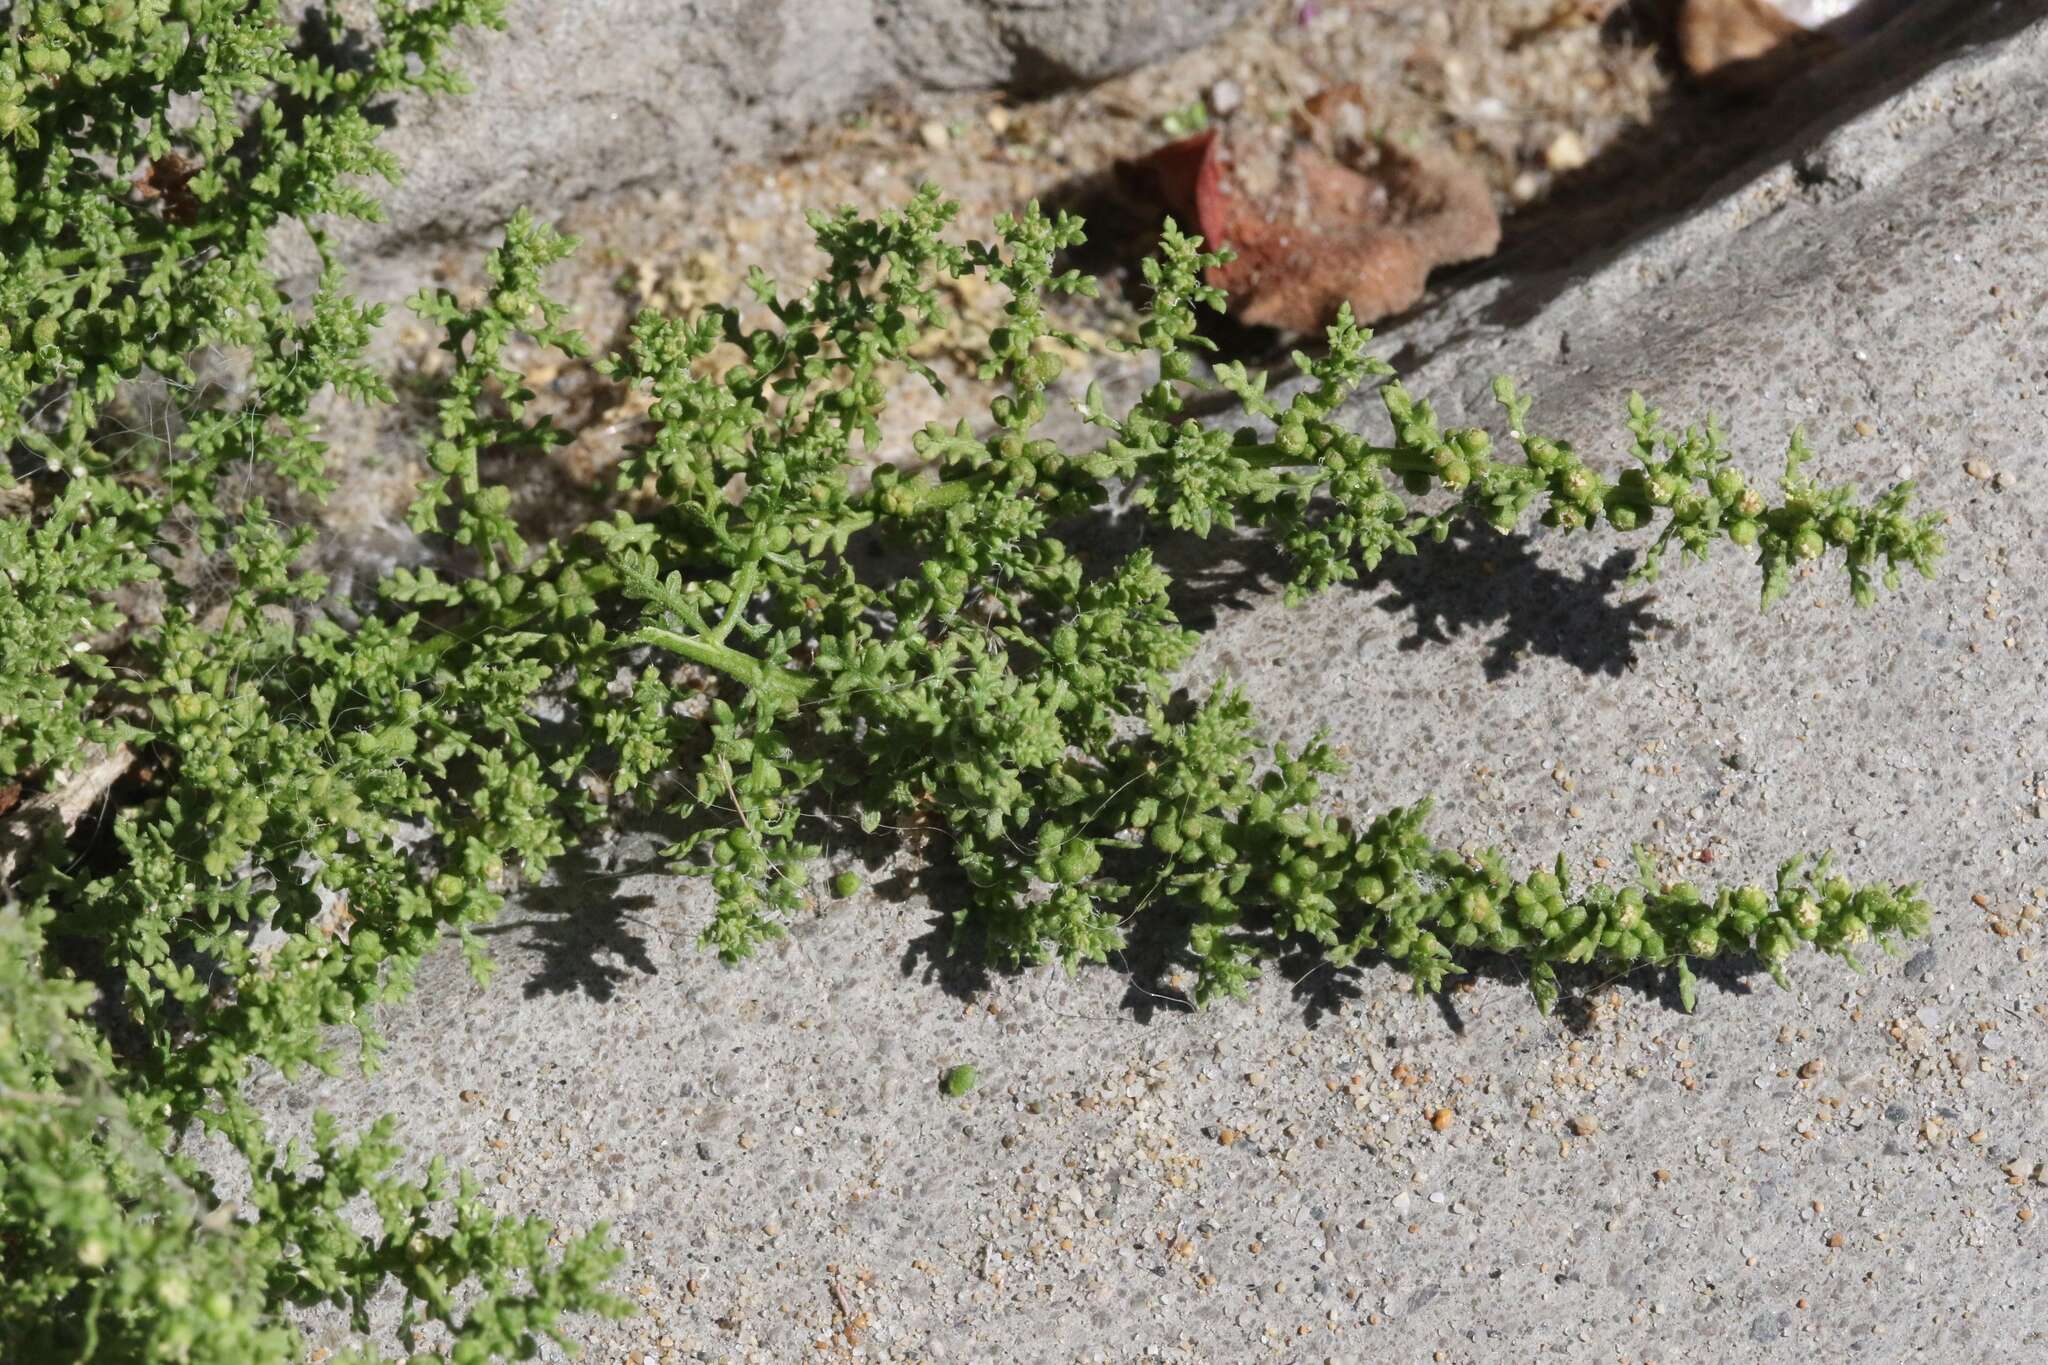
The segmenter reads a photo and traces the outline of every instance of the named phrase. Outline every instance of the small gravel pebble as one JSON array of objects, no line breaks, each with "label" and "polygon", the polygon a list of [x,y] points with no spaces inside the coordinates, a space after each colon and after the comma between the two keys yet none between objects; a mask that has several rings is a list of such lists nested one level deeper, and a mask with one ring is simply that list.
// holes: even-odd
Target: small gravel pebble
[{"label": "small gravel pebble", "polygon": [[1545,149],[1545,164],[1554,173],[1563,173],[1582,168],[1587,164],[1590,155],[1582,138],[1575,132],[1567,130],[1553,139]]}]

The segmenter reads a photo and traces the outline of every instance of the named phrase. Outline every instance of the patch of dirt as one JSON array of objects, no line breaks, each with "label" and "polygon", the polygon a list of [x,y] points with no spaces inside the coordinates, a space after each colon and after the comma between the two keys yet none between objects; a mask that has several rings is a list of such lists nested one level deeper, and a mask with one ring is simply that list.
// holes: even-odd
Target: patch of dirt
[{"label": "patch of dirt", "polygon": [[683,308],[735,298],[750,267],[794,285],[820,263],[803,215],[845,204],[869,211],[902,202],[922,181],[935,182],[960,201],[965,231],[985,234],[993,218],[1033,198],[1070,203],[1082,187],[1108,179],[1117,164],[1169,142],[1198,103],[1215,123],[1287,125],[1306,101],[1325,88],[1350,84],[1359,90],[1374,130],[1402,146],[1448,150],[1479,174],[1502,211],[1540,199],[1556,177],[1581,168],[1617,137],[1650,121],[1671,82],[1648,38],[1614,0],[1323,0],[1277,0],[1217,43],[1091,88],[1026,103],[984,95],[928,95],[882,103],[815,133],[776,163],[737,167],[705,185],[655,187],[571,208],[564,224],[585,240],[588,271],[573,287],[594,335],[641,304]]}]

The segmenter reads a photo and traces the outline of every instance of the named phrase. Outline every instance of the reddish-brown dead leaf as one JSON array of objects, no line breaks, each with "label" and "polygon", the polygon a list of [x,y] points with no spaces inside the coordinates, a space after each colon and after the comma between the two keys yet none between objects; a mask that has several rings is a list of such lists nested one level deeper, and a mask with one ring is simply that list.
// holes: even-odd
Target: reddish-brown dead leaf
[{"label": "reddish-brown dead leaf", "polygon": [[1340,87],[1311,98],[1290,128],[1248,127],[1209,131],[1162,147],[1142,162],[1161,205],[1191,224],[1209,246],[1229,246],[1237,257],[1208,273],[1209,283],[1228,292],[1232,313],[1247,323],[1308,332],[1327,325],[1346,301],[1361,323],[1403,310],[1419,300],[1431,268],[1483,257],[1498,247],[1499,224],[1484,183],[1476,173],[1446,155],[1405,152],[1368,133],[1362,102],[1354,88]]}]

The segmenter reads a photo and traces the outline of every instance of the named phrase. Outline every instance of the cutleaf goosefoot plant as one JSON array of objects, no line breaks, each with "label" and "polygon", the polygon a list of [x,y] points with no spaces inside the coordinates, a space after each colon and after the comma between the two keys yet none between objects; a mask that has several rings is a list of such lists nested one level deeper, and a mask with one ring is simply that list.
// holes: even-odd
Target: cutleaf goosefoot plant
[{"label": "cutleaf goosefoot plant", "polygon": [[[643,315],[608,374],[649,389],[657,435],[625,458],[620,481],[652,505],[598,524],[542,573],[472,581],[469,618],[532,631],[540,617],[503,588],[575,579],[580,629],[635,665],[602,684],[616,700],[589,712],[609,748],[597,767],[615,797],[659,780],[678,785],[689,832],[669,850],[681,869],[709,878],[717,905],[703,938],[728,958],[742,957],[810,899],[818,827],[912,830],[963,876],[958,933],[1001,964],[1104,962],[1139,914],[1174,926],[1200,1002],[1243,991],[1275,936],[1312,940],[1338,965],[1377,953],[1431,991],[1485,953],[1521,960],[1540,1004],[1555,1000],[1557,965],[1668,966],[1691,1004],[1691,959],[1754,953],[1777,975],[1800,944],[1854,960],[1856,945],[1924,931],[1928,909],[1912,886],[1850,884],[1825,859],[1788,862],[1771,888],[1662,884],[1644,863],[1639,885],[1574,887],[1565,864],[1518,879],[1497,851],[1468,858],[1433,845],[1421,831],[1427,803],[1359,825],[1320,808],[1321,781],[1340,769],[1325,743],[1262,752],[1248,703],[1229,687],[1190,699],[1173,682],[1194,641],[1171,611],[1168,576],[1144,550],[1092,570],[1058,537],[1062,523],[1101,507],[1115,488],[1162,526],[1204,535],[1221,526],[1263,531],[1287,554],[1291,602],[1446,533],[1461,514],[1506,531],[1538,504],[1549,527],[1657,530],[1643,572],[1654,575],[1671,548],[1701,559],[1719,539],[1757,550],[1766,608],[1789,588],[1794,566],[1840,552],[1859,603],[1909,565],[1928,574],[1941,547],[1935,518],[1909,516],[1904,484],[1867,505],[1802,473],[1810,452],[1796,435],[1774,500],[1736,470],[1717,427],[1671,431],[1638,396],[1629,401],[1632,468],[1609,481],[1569,447],[1529,430],[1529,400],[1503,379],[1494,388],[1521,460],[1503,460],[1485,430],[1448,428],[1365,349],[1370,335],[1342,316],[1285,403],[1237,364],[1214,372],[1257,424],[1227,430],[1186,416],[1201,307],[1222,305],[1202,273],[1224,257],[1169,227],[1143,272],[1153,294],[1137,342],[1160,376],[1125,413],[1111,412],[1095,388],[1080,407],[1101,443],[1073,452],[1035,434],[1061,363],[1044,296],[1092,291],[1093,282],[1053,266],[1081,225],[1036,211],[998,221],[999,243],[953,246],[942,235],[953,208],[929,190],[898,214],[816,220],[832,272],[795,300],[756,276],[752,289],[779,326],[749,330],[731,309],[686,320]],[[1009,293],[981,377],[1002,383],[985,429],[928,427],[912,443],[929,468],[914,477],[884,463],[858,492],[848,480],[855,442],[876,440],[886,363],[902,364],[935,313],[930,275],[973,270]],[[1340,409],[1374,384],[1391,432],[1378,443],[1339,422]],[[913,569],[874,581],[848,552],[866,535]],[[1411,509],[1388,480],[1412,496],[1450,494],[1434,512]],[[722,374],[709,366],[721,341],[746,357]]]},{"label": "cutleaf goosefoot plant", "polygon": [[[388,170],[361,101],[409,86],[451,88],[440,45],[459,22],[495,20],[492,4],[381,5],[382,43],[346,73],[293,41],[269,3],[109,3],[28,8],[0,47],[0,269],[0,807],[15,855],[0,887],[0,1339],[32,1359],[247,1362],[302,1355],[294,1312],[327,1304],[369,1337],[372,1298],[395,1285],[405,1346],[443,1345],[458,1362],[530,1355],[566,1312],[614,1311],[602,1228],[573,1238],[495,1210],[438,1163],[407,1179],[387,1124],[350,1137],[319,1119],[309,1147],[282,1140],[243,1093],[258,1069],[338,1068],[351,1030],[367,1065],[380,1045],[370,1018],[450,931],[487,968],[470,932],[593,825],[639,807],[678,813],[675,865],[711,884],[706,944],[739,959],[821,897],[854,889],[825,849],[901,833],[959,875],[958,942],[1003,964],[1104,962],[1140,915],[1177,937],[1201,1002],[1244,991],[1276,944],[1312,943],[1339,965],[1378,955],[1430,990],[1490,953],[1521,962],[1540,1005],[1555,999],[1559,965],[1670,969],[1690,1004],[1693,959],[1755,954],[1777,975],[1802,944],[1842,957],[1928,925],[1916,887],[1851,884],[1825,861],[1788,863],[1772,887],[1576,886],[1563,865],[1518,877],[1498,852],[1464,858],[1429,841],[1422,804],[1354,824],[1321,804],[1336,758],[1324,743],[1268,750],[1239,691],[1180,689],[1194,637],[1174,615],[1167,572],[1142,550],[1102,564],[1075,554],[1061,532],[1119,494],[1162,529],[1269,536],[1295,602],[1446,534],[1458,518],[1653,533],[1644,572],[1726,541],[1755,552],[1767,607],[1804,564],[1839,558],[1859,603],[1939,556],[1940,534],[1899,485],[1869,502],[1812,481],[1797,438],[1774,490],[1752,485],[1714,427],[1677,431],[1632,399],[1628,469],[1613,477],[1529,427],[1529,399],[1500,382],[1508,442],[1439,421],[1341,318],[1284,398],[1239,365],[1196,371],[1211,252],[1170,228],[1145,271],[1152,298],[1128,357],[1158,377],[1122,411],[1092,389],[1080,408],[1096,437],[1071,450],[1042,434],[1050,387],[1079,340],[1058,330],[1046,300],[1095,287],[1054,265],[1081,225],[1027,209],[987,243],[950,240],[953,206],[926,190],[896,213],[816,217],[826,273],[793,297],[756,272],[752,309],[641,317],[605,372],[649,394],[652,438],[622,454],[619,510],[570,536],[529,544],[485,458],[561,438],[530,411],[514,344],[584,350],[540,285],[570,244],[522,214],[490,257],[480,302],[427,291],[412,306],[445,331],[450,364],[410,518],[424,554],[343,602],[304,565],[318,529],[282,522],[263,496],[287,485],[312,504],[331,486],[312,404],[325,389],[368,403],[389,392],[361,355],[381,313],[352,299],[331,267],[310,299],[292,299],[265,267],[270,226],[375,208],[344,176]],[[940,325],[937,283],[976,272],[1009,300],[986,342],[989,419],[920,433],[918,474],[875,462],[890,381]],[[12,822],[124,750],[137,764],[85,826]],[[196,384],[191,355],[231,346],[249,358],[234,386]],[[156,381],[166,410],[138,437],[119,411],[132,380]],[[1240,400],[1244,426],[1194,418],[1187,398],[1212,383]],[[188,1155],[195,1133],[239,1162],[231,1179]],[[1370,437],[1343,419],[1369,393],[1386,413]]]}]

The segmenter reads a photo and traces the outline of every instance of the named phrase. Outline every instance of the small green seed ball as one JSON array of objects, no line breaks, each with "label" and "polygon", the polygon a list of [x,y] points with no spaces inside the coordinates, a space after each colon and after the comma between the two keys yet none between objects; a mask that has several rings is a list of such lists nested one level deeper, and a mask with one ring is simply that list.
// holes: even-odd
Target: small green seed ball
[{"label": "small green seed ball", "polygon": [[856,893],[860,889],[861,880],[857,874],[849,870],[841,872],[834,876],[831,882],[832,893],[835,897],[843,899]]},{"label": "small green seed ball", "polygon": [[1367,904],[1377,904],[1385,897],[1387,890],[1384,880],[1377,875],[1366,873],[1358,877],[1353,884],[1353,891],[1359,900]]},{"label": "small green seed ball", "polygon": [[1042,352],[1031,358],[1026,367],[1027,374],[1031,381],[1039,385],[1049,385],[1057,381],[1063,371],[1064,363],[1059,355],[1053,352]]},{"label": "small green seed ball", "polygon": [[1291,899],[1295,889],[1294,879],[1286,872],[1276,871],[1268,878],[1267,891],[1274,900],[1283,902]]},{"label": "small green seed ball", "polygon": [[1734,503],[1742,494],[1745,488],[1745,480],[1740,471],[1730,468],[1723,468],[1715,473],[1710,480],[1710,489],[1716,499],[1724,503]]},{"label": "small green seed ball", "polygon": [[1854,541],[1857,535],[1857,526],[1855,520],[1846,514],[1839,514],[1830,520],[1826,529],[1827,539],[1838,545],[1846,545]]},{"label": "small green seed ball", "polygon": [[1738,910],[1749,916],[1758,917],[1767,913],[1771,903],[1769,896],[1762,888],[1754,886],[1745,886],[1736,892],[1734,901]]},{"label": "small green seed ball", "polygon": [[1637,508],[1625,500],[1618,489],[1610,492],[1605,502],[1605,510],[1608,521],[1616,529],[1622,531],[1633,531],[1640,523],[1640,516]]},{"label": "small green seed ball", "polygon": [[21,62],[37,75],[57,75],[69,69],[71,62],[70,54],[63,49],[44,45],[29,46],[21,52]]},{"label": "small green seed ball", "polygon": [[1162,356],[1160,362],[1160,373],[1163,378],[1176,381],[1188,379],[1193,370],[1193,359],[1187,352],[1173,351]]},{"label": "small green seed ball", "polygon": [[1074,838],[1063,848],[1058,858],[1056,866],[1058,878],[1062,883],[1073,884],[1087,880],[1099,869],[1101,861],[1100,854],[1092,844],[1084,840]]},{"label": "small green seed ball", "polygon": [[1453,489],[1463,488],[1472,480],[1470,465],[1463,459],[1454,457],[1441,466],[1439,476],[1444,485]]},{"label": "small green seed ball", "polygon": [[1678,498],[1684,487],[1684,481],[1675,475],[1667,472],[1661,472],[1648,479],[1648,495],[1651,502],[1659,506],[1669,506]]},{"label": "small green seed ball", "polygon": [[1822,535],[1809,526],[1801,529],[1794,537],[1792,547],[1795,556],[1800,560],[1809,561],[1819,559],[1825,552],[1826,546]]},{"label": "small green seed ball", "polygon": [[1482,925],[1492,917],[1492,901],[1485,891],[1475,888],[1471,888],[1462,893],[1459,900],[1459,910],[1466,919],[1476,925]]},{"label": "small green seed ball", "polygon": [[1758,542],[1760,528],[1755,521],[1743,518],[1729,524],[1728,533],[1730,540],[1738,546],[1746,548],[1754,546]]},{"label": "small green seed ball", "polygon": [[1468,428],[1457,433],[1456,440],[1459,447],[1466,456],[1474,459],[1486,456],[1492,448],[1490,433],[1480,428]]},{"label": "small green seed ball", "polygon": [[1719,946],[1719,937],[1715,928],[1705,925],[1694,928],[1688,939],[1688,950],[1693,955],[1701,957],[1712,957],[1717,953]]}]

